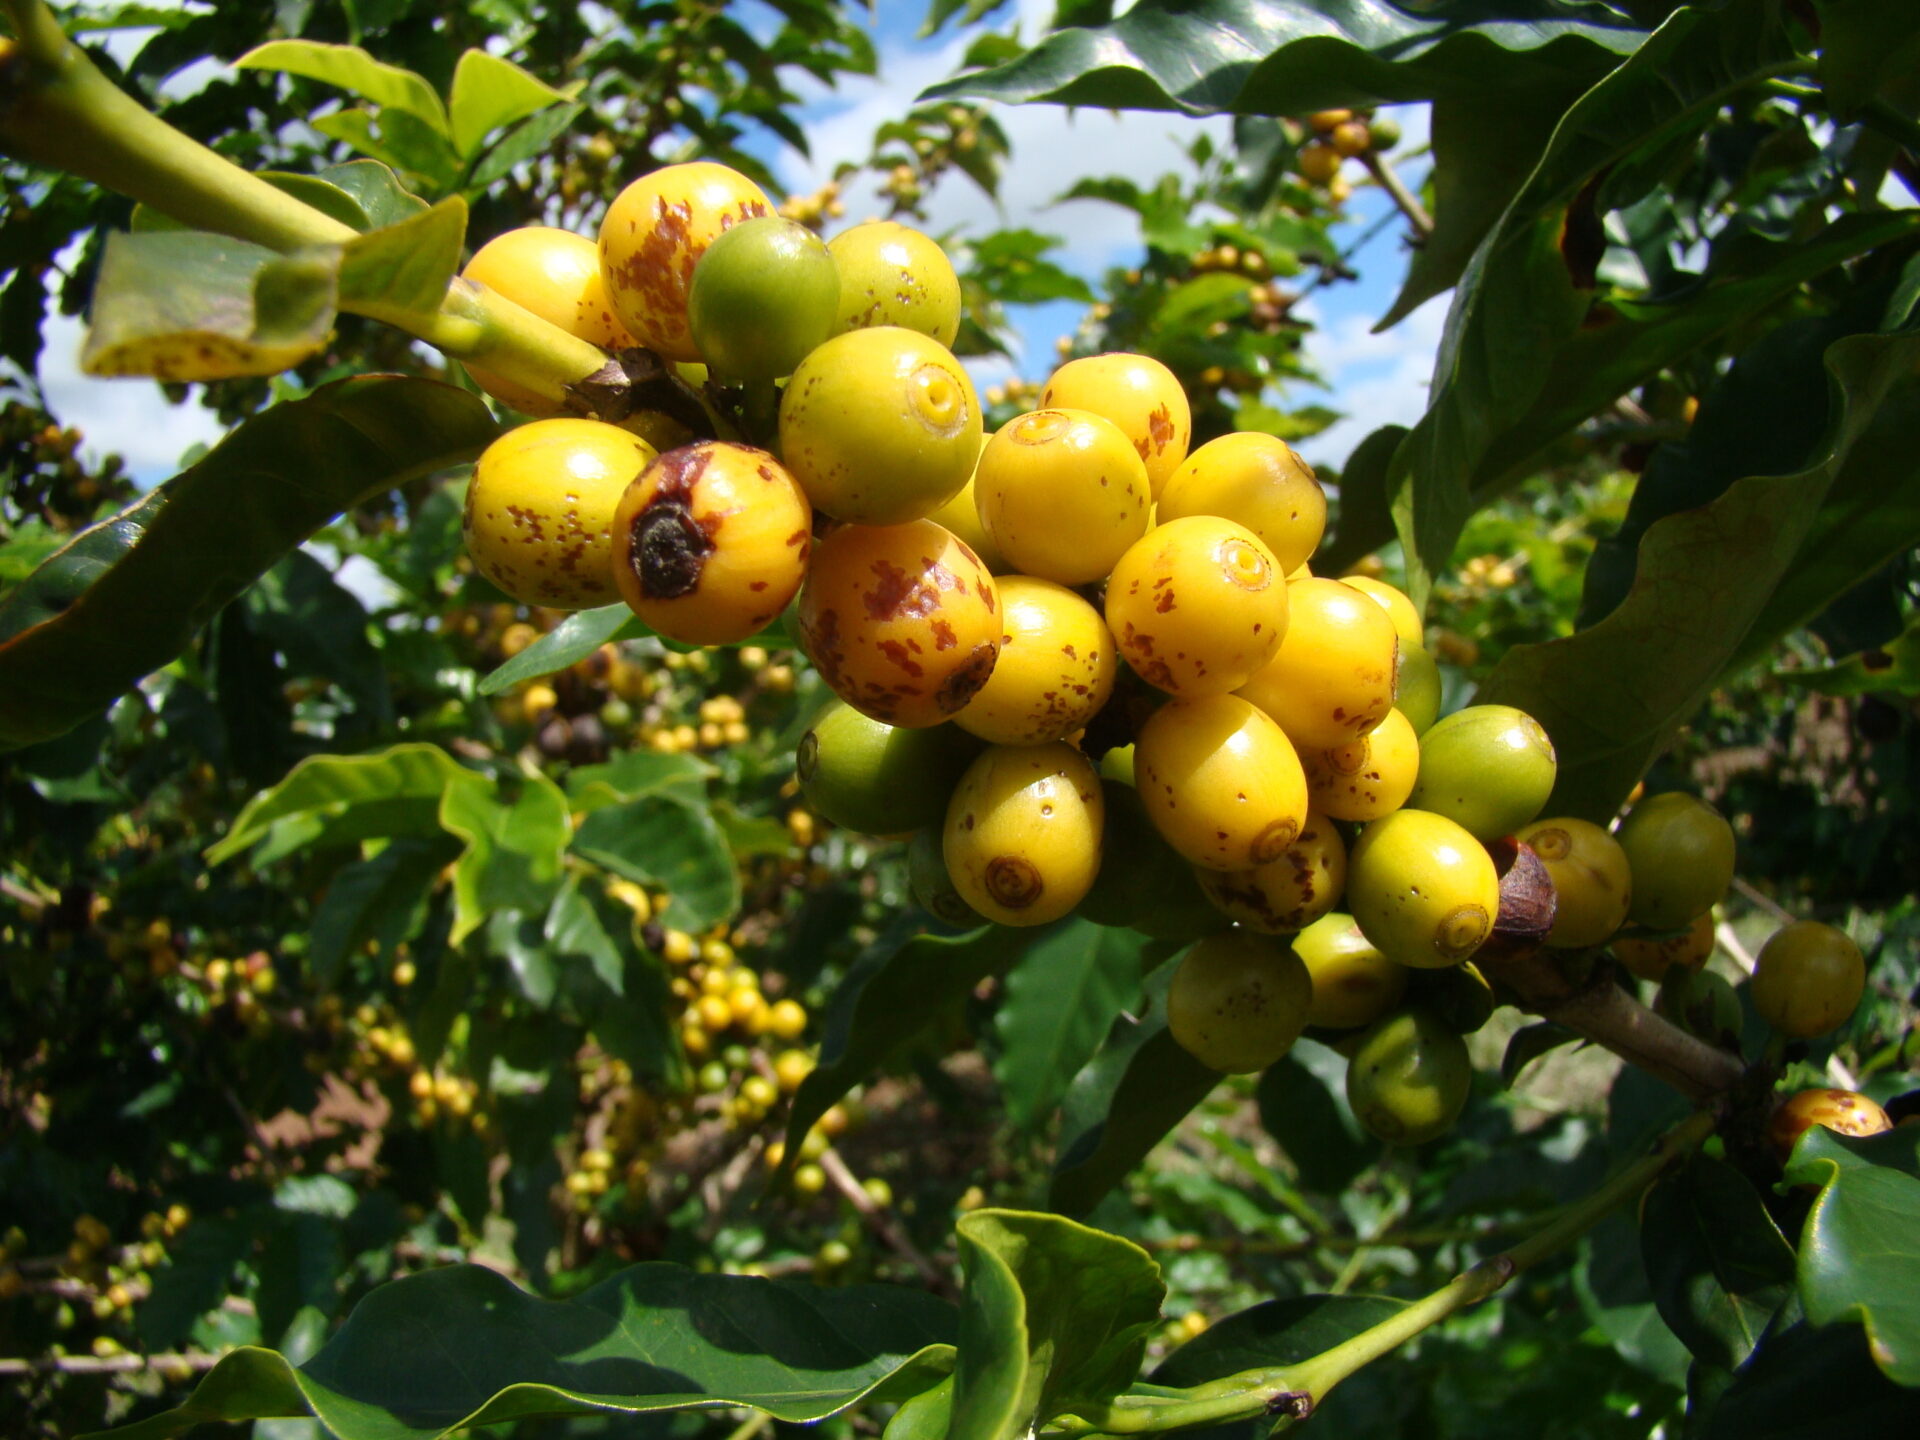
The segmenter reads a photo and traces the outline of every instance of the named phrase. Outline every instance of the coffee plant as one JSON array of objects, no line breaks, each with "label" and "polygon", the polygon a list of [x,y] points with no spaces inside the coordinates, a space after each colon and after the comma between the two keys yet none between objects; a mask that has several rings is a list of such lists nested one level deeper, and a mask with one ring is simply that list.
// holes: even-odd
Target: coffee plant
[{"label": "coffee plant", "polygon": [[[772,4],[170,7],[4,0],[1,6],[0,550],[0,1397],[8,1434],[390,1439],[470,1433],[989,1440],[1142,1435],[1834,1437],[1920,1427],[1920,833],[1913,796],[1920,732],[1920,16],[1882,0],[1149,0],[1059,4],[1035,40],[994,0],[926,7],[959,62],[815,192],[781,192],[782,150],[807,154],[806,95],[876,69],[875,16],[830,0]],[[1131,216],[1138,263],[1090,280],[1038,229],[932,230],[941,186],[1000,193],[1014,105],[1232,118],[1189,134],[1175,174],[1081,173],[1061,195]],[[1313,294],[1357,279],[1351,205],[1364,191],[1406,232],[1406,270],[1382,326],[1447,297],[1427,410],[1316,471],[1293,448],[1340,417],[1306,403]],[[150,380],[218,417],[226,437],[150,490],[49,413],[39,372],[54,311],[86,314],[85,372]],[[1083,307],[1054,364],[1020,351],[1025,306]]]}]

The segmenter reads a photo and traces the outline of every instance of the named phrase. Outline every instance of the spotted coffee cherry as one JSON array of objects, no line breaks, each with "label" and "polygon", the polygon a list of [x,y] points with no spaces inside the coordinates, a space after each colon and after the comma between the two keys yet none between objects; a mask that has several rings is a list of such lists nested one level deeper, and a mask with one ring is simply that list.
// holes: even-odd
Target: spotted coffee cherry
[{"label": "spotted coffee cherry", "polygon": [[1228,695],[1170,702],[1154,712],[1140,729],[1134,750],[1137,791],[1159,832],[1190,864],[1223,871],[1243,871],[1280,859],[1305,829],[1308,813],[1306,781],[1297,753],[1276,724],[1247,701]]},{"label": "spotted coffee cherry", "polygon": [[1118,560],[1107,583],[1105,604],[1107,622],[1129,666],[1151,684],[1174,695],[1191,698],[1232,692],[1272,659],[1286,631],[1288,610],[1285,575],[1267,547],[1246,527],[1212,516],[1193,516],[1163,522],[1131,546]]},{"label": "spotted coffee cherry", "polygon": [[942,855],[955,888],[968,905],[991,921],[1010,926],[1034,926],[1057,920],[1077,906],[1091,888],[1100,865],[1104,799],[1096,770],[1081,751],[1058,741],[1044,746],[992,746],[974,761],[953,791],[943,830]]},{"label": "spotted coffee cherry", "polygon": [[798,591],[807,571],[812,516],[805,494],[784,467],[768,452],[731,442],[708,441],[671,450],[651,463],[623,494],[614,519],[613,575],[622,596],[642,621],[662,636],[687,644],[720,645],[747,639],[775,619]]},{"label": "spotted coffee cherry", "polygon": [[1417,778],[1420,754],[1418,737],[1404,714],[1395,708],[1369,733],[1332,749],[1304,752],[1301,756],[1313,805],[1329,817],[1354,823],[1376,820],[1402,807]]},{"label": "spotted coffee cherry", "polygon": [[1104,417],[1117,426],[1141,459],[1155,499],[1187,456],[1192,434],[1191,406],[1177,378],[1162,362],[1141,354],[1114,352],[1069,361],[1056,370],[1041,391],[1040,407],[1084,411]]},{"label": "spotted coffee cherry", "polygon": [[1089,584],[1106,577],[1129,546],[1148,530],[1151,499],[1146,469],[1124,432],[1101,415],[1066,409],[1042,409],[1018,417],[999,430],[980,452],[973,482],[979,517],[1000,553],[1018,571],[1069,585]]},{"label": "spotted coffee cherry", "polygon": [[1304,1028],[1312,998],[1312,982],[1304,964],[1279,941],[1245,932],[1231,931],[1198,940],[1181,961],[1167,992],[1167,1025],[1176,1042],[1202,1064],[1225,1073],[1252,1073],[1273,1064],[1290,1050]]},{"label": "spotted coffee cherry", "polygon": [[1483,845],[1457,823],[1429,812],[1403,809],[1367,825],[1349,855],[1348,906],[1364,933],[1389,957],[1404,965],[1431,968],[1455,964],[1469,957],[1490,937],[1499,906],[1499,878],[1493,862]]},{"label": "spotted coffee cherry", "polygon": [[956,726],[995,744],[1032,745],[1063,739],[1084,727],[1110,697],[1118,668],[1113,639],[1098,611],[1080,595],[1054,582],[1013,574],[996,580],[1004,626],[998,659],[985,686],[955,717]]},{"label": "spotted coffee cherry", "polygon": [[1327,499],[1310,466],[1284,441],[1261,432],[1236,432],[1213,439],[1190,453],[1157,495],[1156,517],[1161,526],[1180,517],[1207,515],[1231,519],[1254,533],[1269,548],[1283,575],[1289,576],[1310,559],[1326,530]]},{"label": "spotted coffee cherry", "polygon": [[1398,642],[1390,617],[1374,600],[1335,580],[1309,577],[1289,583],[1289,619],[1287,632],[1273,659],[1236,692],[1272,716],[1299,749],[1330,749],[1374,730],[1392,707]]},{"label": "spotted coffee cherry", "polygon": [[1194,873],[1209,900],[1229,917],[1251,929],[1272,935],[1298,932],[1330,911],[1345,890],[1347,863],[1346,847],[1338,831],[1327,818],[1310,813],[1299,835],[1279,857],[1255,868],[1232,872],[1196,867]]},{"label": "spotted coffee cherry", "polygon": [[1556,892],[1554,921],[1545,943],[1558,948],[1580,948],[1604,944],[1625,922],[1631,899],[1631,872],[1619,843],[1604,828],[1574,816],[1539,820],[1519,831],[1516,838],[1531,847],[1546,867]]}]

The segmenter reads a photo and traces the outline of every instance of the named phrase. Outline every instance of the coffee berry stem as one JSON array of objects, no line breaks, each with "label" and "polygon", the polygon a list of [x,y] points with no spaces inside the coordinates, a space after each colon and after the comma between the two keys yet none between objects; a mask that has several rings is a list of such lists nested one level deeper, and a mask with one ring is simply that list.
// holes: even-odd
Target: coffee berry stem
[{"label": "coffee berry stem", "polygon": [[1400,178],[1385,156],[1370,150],[1359,157],[1361,162],[1405,217],[1415,233],[1415,244],[1423,243],[1435,233],[1436,223],[1420,201]]},{"label": "coffee berry stem", "polygon": [[[16,35],[12,42],[0,38],[0,148],[32,164],[63,170],[126,196],[192,228],[236,237],[282,253],[350,243],[358,232],[243,169],[148,111],[116,85],[65,35],[42,0],[0,0]],[[342,299],[341,309],[387,322],[459,360],[480,361],[488,370],[555,401],[564,401],[568,384],[585,379],[607,364],[607,356],[596,347],[493,293],[456,278],[434,314],[399,313]]]},{"label": "coffee berry stem", "polygon": [[1697,1111],[1663,1137],[1650,1154],[1632,1164],[1528,1238],[1504,1252],[1489,1257],[1386,1320],[1313,1357],[1289,1366],[1250,1370],[1171,1396],[1122,1396],[1109,1405],[1054,1418],[1048,1429],[1071,1435],[1142,1434],[1263,1417],[1278,1421],[1275,1433],[1309,1417],[1340,1381],[1436,1324],[1498,1292],[1516,1275],[1558,1253],[1619,1207],[1634,1200],[1665,1171],[1707,1139],[1716,1125],[1712,1111]]}]

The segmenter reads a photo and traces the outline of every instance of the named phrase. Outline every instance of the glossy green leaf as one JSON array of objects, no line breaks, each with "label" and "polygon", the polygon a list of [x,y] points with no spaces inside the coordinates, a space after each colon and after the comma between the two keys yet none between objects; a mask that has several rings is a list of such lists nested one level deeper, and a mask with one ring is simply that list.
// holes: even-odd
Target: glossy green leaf
[{"label": "glossy green leaf", "polygon": [[1724,1369],[1736,1369],[1750,1357],[1774,1314],[1793,1292],[1794,1251],[1777,1229],[1753,1183],[1727,1163],[1697,1155],[1656,1183],[1643,1202],[1640,1230],[1641,1247],[1655,1303],[1670,1328],[1697,1358]]},{"label": "glossy green leaf", "polygon": [[991,1209],[975,1211],[958,1220],[956,1234],[963,1288],[949,1440],[1018,1440],[1052,1417],[1123,1393],[1136,1378],[1149,1336],[1158,1324],[1166,1290],[1151,1256],[1128,1241],[1053,1215]]},{"label": "glossy green leaf", "polygon": [[435,744],[405,743],[362,756],[318,755],[299,762],[280,783],[257,796],[244,807],[225,836],[205,851],[208,862],[217,865],[264,841],[254,864],[264,865],[310,846],[335,846],[378,837],[430,837],[440,832],[439,813],[442,797],[462,789],[490,790],[488,779],[464,767]]},{"label": "glossy green leaf", "polygon": [[795,1094],[787,1124],[785,1169],[792,1169],[805,1134],[826,1110],[854,1088],[905,1057],[919,1044],[925,1032],[965,998],[981,980],[1015,963],[1033,938],[1029,933],[993,926],[954,938],[918,934],[900,943],[875,945],[850,968],[827,1002],[818,1061]]},{"label": "glossy green leaf", "polygon": [[676,927],[696,934],[733,916],[741,898],[737,870],[725,838],[704,804],[689,803],[683,791],[664,791],[628,802],[595,809],[581,824],[573,845],[577,854],[631,880],[665,888],[673,898],[668,920]]},{"label": "glossy green leaf", "polygon": [[354,228],[368,230],[394,225],[413,218],[429,209],[428,203],[405,188],[390,167],[371,159],[359,159],[331,166],[319,172],[319,178],[347,193],[367,216],[367,223]]},{"label": "glossy green leaf", "polygon": [[490,133],[569,98],[568,93],[554,88],[514,63],[473,47],[462,54],[456,66],[449,96],[451,136],[460,156],[470,159],[479,152]]},{"label": "glossy green leaf", "polygon": [[1005,998],[994,1020],[1001,1047],[993,1065],[1011,1121],[1029,1129],[1050,1115],[1075,1075],[1099,1047],[1119,1011],[1139,994],[1145,937],[1129,929],[1102,926],[1076,919],[1050,931],[1026,952],[1007,978]]},{"label": "glossy green leaf", "polygon": [[1363,1135],[1342,1097],[1337,1098],[1325,1075],[1307,1067],[1297,1053],[1287,1055],[1261,1073],[1255,1096],[1262,1125],[1279,1144],[1293,1166],[1302,1188],[1338,1196],[1377,1156],[1379,1146]]},{"label": "glossy green leaf", "polygon": [[503,805],[491,786],[465,784],[448,789],[439,808],[439,822],[466,844],[453,870],[454,921],[449,941],[457,945],[496,912],[513,911],[534,915],[545,910],[557,890],[565,851],[573,832],[565,793],[543,774],[534,771],[521,777],[517,796]]},{"label": "glossy green leaf", "polygon": [[1037,101],[1120,109],[1175,110],[1191,114],[1301,115],[1322,108],[1426,99],[1447,91],[1503,83],[1529,53],[1562,44],[1618,55],[1634,49],[1644,34],[1607,6],[1548,0],[1476,0],[1448,5],[1443,13],[1416,13],[1412,7],[1356,5],[1347,0],[1297,0],[1281,5],[1254,0],[1143,0],[1111,24],[1061,31],[1011,62],[934,85],[927,97],[974,96],[1009,102]]},{"label": "glossy green leaf", "polygon": [[396,324],[437,312],[460,265],[465,239],[468,206],[456,195],[417,215],[367,233],[342,246],[338,286],[339,304],[344,309]]},{"label": "glossy green leaf", "polygon": [[906,1401],[887,1423],[881,1440],[945,1440],[951,1423],[953,1396],[953,1379],[950,1374],[926,1390]]},{"label": "glossy green leaf", "polygon": [[1870,1354],[1883,1372],[1900,1386],[1920,1387],[1920,1130],[1908,1127],[1865,1139],[1852,1139],[1815,1126],[1798,1143],[1784,1175],[1788,1183],[1821,1186],[1803,1230],[1798,1255],[1798,1288],[1808,1320],[1819,1326],[1856,1321],[1864,1325]]},{"label": "glossy green leaf", "polygon": [[1909,696],[1920,695],[1920,620],[1916,620],[1885,646],[1844,659],[1834,665],[1778,672],[1776,677],[1789,684],[1829,695],[1852,696],[1875,693],[1889,693]]},{"label": "glossy green leaf", "polygon": [[[428,1271],[385,1285],[360,1302],[339,1332],[310,1360],[297,1368],[271,1349],[243,1348],[220,1360],[184,1405],[113,1433],[123,1440],[162,1440],[208,1421],[312,1414],[339,1440],[434,1440],[458,1430],[527,1418],[747,1406],[792,1423],[814,1422],[854,1404],[916,1394],[949,1366],[958,1325],[951,1305],[905,1287],[859,1286],[831,1289],[743,1277],[697,1274],[670,1264],[643,1264],[619,1272],[568,1301],[539,1300],[484,1266],[462,1265]],[[422,1364],[430,1354],[450,1363]]]},{"label": "glossy green leaf", "polygon": [[1049,1206],[1068,1214],[1085,1214],[1147,1155],[1220,1081],[1220,1074],[1203,1065],[1177,1044],[1165,1027],[1162,1007],[1137,1022],[1122,1018],[1114,1026],[1104,1047],[1074,1081],[1068,1096],[1059,1155],[1049,1191]]},{"label": "glossy green leaf", "polygon": [[262,69],[300,76],[336,86],[382,107],[391,107],[412,115],[444,136],[452,134],[445,106],[429,82],[414,72],[379,61],[361,47],[304,40],[279,40],[260,45],[232,62],[236,68]]},{"label": "glossy green leaf", "polygon": [[148,376],[170,382],[278,374],[319,351],[332,331],[336,302],[336,266],[325,247],[285,256],[246,241],[186,229],[109,234],[105,247],[81,363],[84,373],[100,377]]},{"label": "glossy green leaf", "polygon": [[1704,125],[1732,93],[1794,56],[1777,4],[1767,3],[1714,11],[1682,9],[1604,79],[1587,91],[1563,117],[1538,165],[1464,272],[1442,338],[1429,410],[1393,457],[1386,483],[1397,530],[1407,550],[1409,590],[1421,604],[1431,577],[1446,565],[1473,504],[1471,488],[1495,451],[1539,400],[1561,348],[1576,337],[1589,316],[1591,298],[1572,273],[1562,247],[1569,212],[1587,181],[1656,137]]},{"label": "glossy green leaf", "polygon": [[552,152],[557,141],[586,108],[582,103],[575,102],[557,105],[536,113],[513,128],[488,148],[471,170],[466,187],[470,193],[490,188],[511,174],[515,168]]},{"label": "glossy green leaf", "polygon": [[1291,1364],[1307,1360],[1400,1313],[1408,1302],[1389,1297],[1315,1294],[1268,1301],[1227,1316],[1173,1352],[1151,1374],[1155,1384],[1184,1388],[1204,1384],[1245,1370]]},{"label": "glossy green leaf", "polygon": [[405,377],[369,376],[329,384],[300,400],[278,405],[237,428],[198,464],[144,497],[126,512],[81,532],[0,602],[0,746],[14,748],[58,735],[103,709],[146,675],[176,657],[214,614],[296,546],[356,502],[473,455],[498,431],[482,400],[449,386]]},{"label": "glossy green leaf", "polygon": [[451,188],[459,176],[459,159],[448,136],[403,110],[350,108],[315,116],[310,123],[316,131],[349,146],[381,165],[419,177],[435,193]]},{"label": "glossy green leaf", "polygon": [[1690,1413],[1686,1440],[1847,1440],[1851,1437],[1900,1437],[1920,1433],[1920,1391],[1895,1385],[1872,1362],[1860,1328],[1848,1325],[1821,1329],[1803,1322],[1780,1327],[1764,1339],[1748,1365],[1714,1398],[1709,1413],[1698,1419]]},{"label": "glossy green leaf", "polygon": [[566,790],[574,810],[587,814],[613,804],[627,803],[655,794],[671,794],[697,805],[704,794],[706,781],[716,773],[713,765],[690,754],[670,754],[638,749],[628,751],[603,764],[575,767],[566,774]]},{"label": "glossy green leaf", "polygon": [[1828,421],[1814,450],[1787,473],[1758,473],[1736,480],[1712,503],[1679,511],[1653,524],[1640,543],[1632,589],[1611,615],[1572,636],[1510,649],[1478,692],[1479,701],[1512,704],[1535,716],[1554,739],[1560,768],[1549,810],[1604,822],[1691,715],[1767,611],[1775,590],[1817,522],[1823,500],[1888,397],[1904,406],[1920,351],[1920,335],[1851,336],[1826,347],[1824,362],[1831,398]]},{"label": "glossy green leaf", "polygon": [[624,602],[575,612],[484,677],[478,686],[481,696],[495,696],[529,681],[564,670],[595,653],[602,645],[651,633]]}]

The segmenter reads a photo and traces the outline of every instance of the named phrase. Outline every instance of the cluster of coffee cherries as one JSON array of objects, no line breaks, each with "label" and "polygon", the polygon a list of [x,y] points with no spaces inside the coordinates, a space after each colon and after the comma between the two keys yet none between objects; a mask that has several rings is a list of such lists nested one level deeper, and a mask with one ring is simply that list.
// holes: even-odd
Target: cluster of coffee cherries
[{"label": "cluster of coffee cherries", "polygon": [[1346,189],[1341,172],[1345,161],[1388,152],[1401,142],[1401,129],[1397,122],[1387,117],[1376,117],[1367,112],[1340,108],[1314,112],[1306,118],[1311,137],[1300,147],[1295,163],[1301,176],[1314,184],[1330,186],[1337,200],[1345,198]]}]

